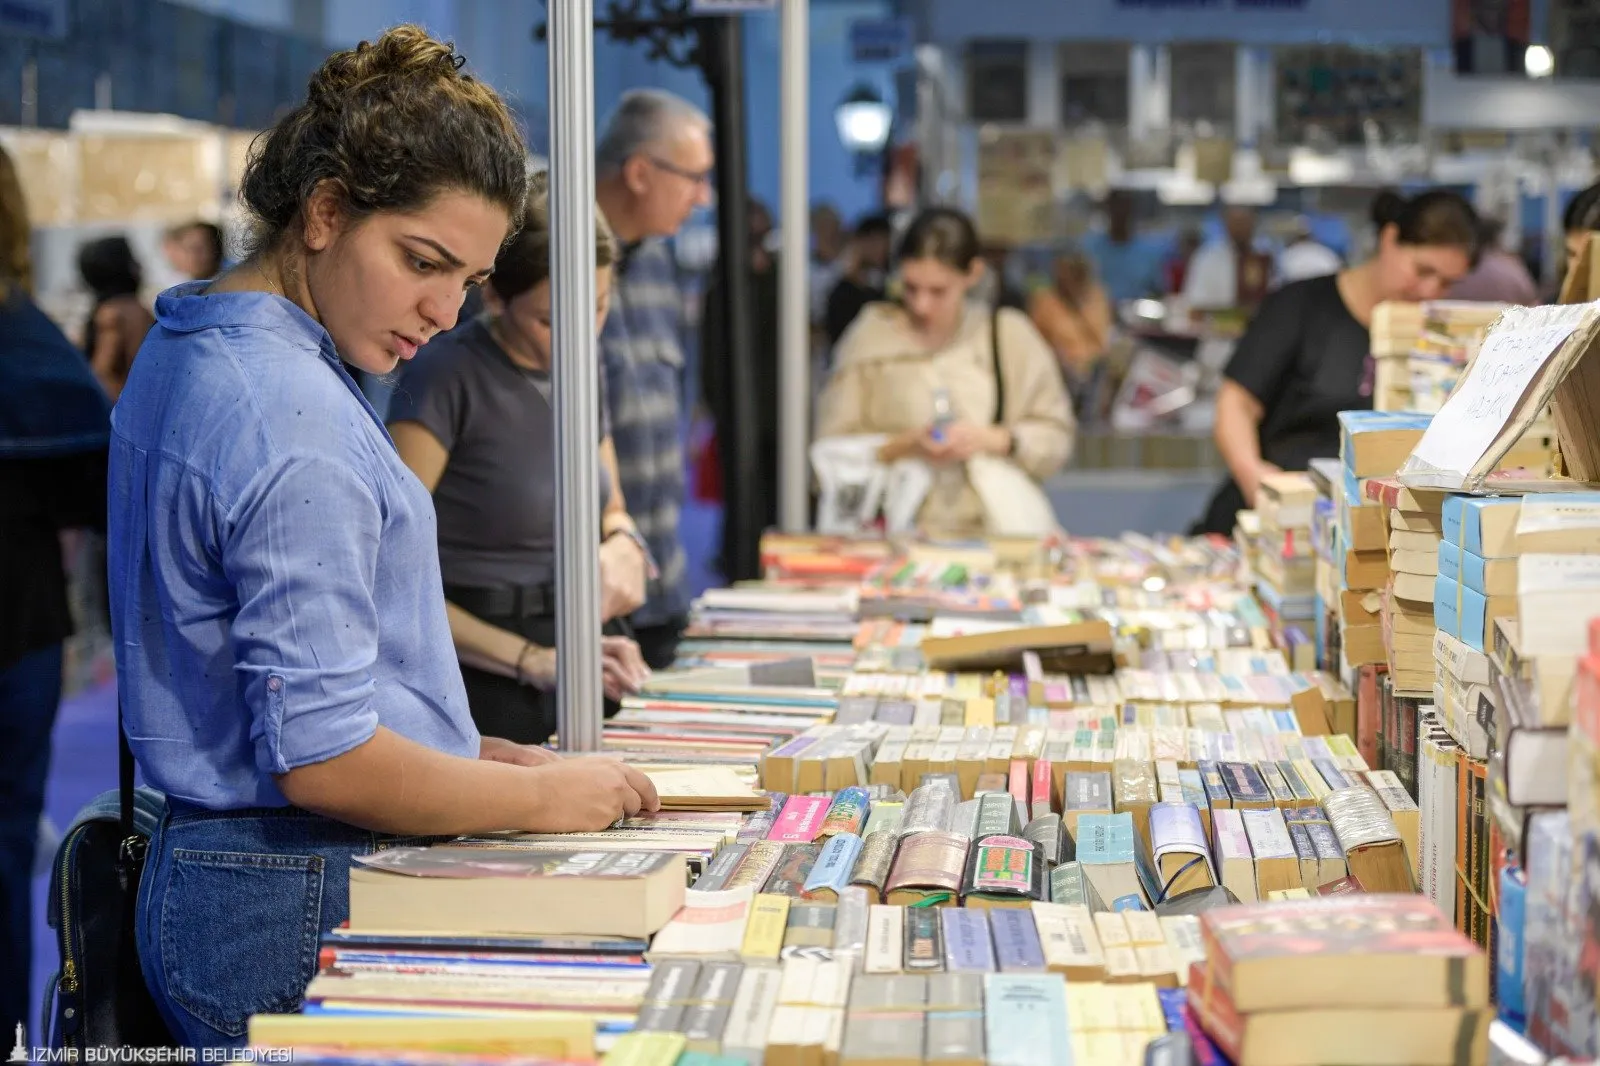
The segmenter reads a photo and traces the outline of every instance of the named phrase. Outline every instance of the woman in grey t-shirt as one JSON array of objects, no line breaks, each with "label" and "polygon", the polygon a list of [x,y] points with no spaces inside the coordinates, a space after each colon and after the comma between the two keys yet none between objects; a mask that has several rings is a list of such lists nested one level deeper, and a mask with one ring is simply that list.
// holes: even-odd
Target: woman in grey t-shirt
[{"label": "woman in grey t-shirt", "polygon": [[[551,367],[548,194],[542,174],[534,179],[524,228],[499,254],[484,294],[486,313],[427,346],[407,365],[390,402],[389,427],[402,459],[432,493],[437,514],[440,558],[451,628],[473,716],[481,731],[526,743],[544,743],[554,730],[555,433],[550,384]],[[597,506],[603,507],[601,560],[604,680],[610,712],[622,695],[635,691],[648,672],[636,644],[624,634],[625,616],[642,604],[652,562],[619,491],[605,398],[602,393]],[[597,331],[607,311],[616,244],[603,218],[597,217]]]}]

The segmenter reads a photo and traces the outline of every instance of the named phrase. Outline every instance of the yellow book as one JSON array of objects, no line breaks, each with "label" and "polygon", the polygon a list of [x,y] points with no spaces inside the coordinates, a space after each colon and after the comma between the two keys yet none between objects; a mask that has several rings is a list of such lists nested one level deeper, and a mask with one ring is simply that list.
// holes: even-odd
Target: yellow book
[{"label": "yellow book", "polygon": [[980,726],[994,727],[995,723],[995,706],[993,698],[983,697],[976,697],[966,699],[965,706],[964,723],[967,727]]},{"label": "yellow book", "polygon": [[562,1060],[594,1060],[595,1018],[579,1013],[540,1012],[538,1017],[483,1016],[471,1017],[394,1017],[322,1015],[258,1015],[250,1018],[248,1035],[251,1046],[284,1048],[307,1047],[379,1048],[425,1051],[448,1051],[487,1056],[545,1057]]},{"label": "yellow book", "polygon": [[755,896],[745,930],[741,950],[741,957],[747,961],[764,960],[777,960],[781,953],[791,899],[787,896],[763,893]]},{"label": "yellow book", "polygon": [[604,1066],[673,1066],[686,1048],[687,1040],[685,1034],[674,1032],[655,1032],[631,1031],[621,1035],[603,1059]]},{"label": "yellow book", "polygon": [[1323,798],[1332,791],[1310,760],[1306,759],[1298,759],[1293,763],[1302,780],[1313,794],[1316,801],[1320,804]]},{"label": "yellow book", "polygon": [[1304,900],[1313,898],[1309,891],[1302,887],[1268,891],[1267,897],[1269,901],[1294,900]]}]

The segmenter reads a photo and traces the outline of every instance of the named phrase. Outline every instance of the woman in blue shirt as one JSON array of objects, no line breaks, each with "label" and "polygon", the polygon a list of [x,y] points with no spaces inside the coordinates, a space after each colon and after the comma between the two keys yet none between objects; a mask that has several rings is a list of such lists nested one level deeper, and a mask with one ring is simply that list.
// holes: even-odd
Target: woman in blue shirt
[{"label": "woman in blue shirt", "polygon": [[611,759],[569,759],[479,735],[471,719],[445,613],[430,495],[406,468],[347,368],[385,375],[455,321],[467,287],[482,282],[524,209],[526,148],[501,100],[460,70],[460,57],[413,26],[330,58],[311,80],[307,98],[262,139],[242,182],[241,199],[257,219],[256,252],[217,280],[169,289],[113,416],[109,526],[113,628],[128,739],[148,782],[168,795],[170,812],[151,841],[138,903],[142,970],[173,1034],[188,1045],[241,1045],[251,1014],[295,1010],[315,969],[317,936],[347,918],[350,856],[421,838],[513,828],[547,831],[595,829],[658,802],[647,778]]}]

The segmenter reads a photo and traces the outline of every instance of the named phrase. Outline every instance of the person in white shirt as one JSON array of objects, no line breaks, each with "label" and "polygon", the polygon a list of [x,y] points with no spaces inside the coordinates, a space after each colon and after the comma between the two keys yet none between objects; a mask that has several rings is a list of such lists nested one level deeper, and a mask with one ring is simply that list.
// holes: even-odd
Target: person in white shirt
[{"label": "person in white shirt", "polygon": [[1286,246],[1278,257],[1276,284],[1280,286],[1302,280],[1334,274],[1343,269],[1343,261],[1334,251],[1316,240],[1311,233],[1308,220],[1302,217],[1297,219]]},{"label": "person in white shirt", "polygon": [[1224,239],[1207,243],[1196,252],[1190,263],[1185,280],[1183,295],[1193,310],[1224,310],[1257,304],[1272,281],[1270,259],[1254,247],[1256,219],[1254,211],[1241,206],[1229,206],[1223,211]]}]

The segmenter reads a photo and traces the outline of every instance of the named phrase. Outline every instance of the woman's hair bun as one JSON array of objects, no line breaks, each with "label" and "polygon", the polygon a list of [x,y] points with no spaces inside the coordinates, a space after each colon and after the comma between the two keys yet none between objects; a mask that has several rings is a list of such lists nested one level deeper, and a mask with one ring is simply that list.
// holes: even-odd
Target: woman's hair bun
[{"label": "woman's hair bun", "polygon": [[1379,229],[1391,224],[1398,225],[1405,214],[1409,205],[1408,199],[1393,189],[1384,189],[1375,196],[1370,209],[1371,222]]},{"label": "woman's hair bun", "polygon": [[338,190],[346,214],[355,220],[378,211],[415,211],[444,189],[470,192],[504,208],[513,228],[520,224],[527,194],[526,143],[511,113],[495,91],[462,70],[464,58],[417,26],[403,25],[390,29],[377,39],[329,56],[309,81],[306,99],[256,140],[240,188],[240,200],[256,219],[254,246],[272,246],[290,230],[308,198],[325,181]]},{"label": "woman's hair bun", "polygon": [[330,57],[313,76],[308,87],[308,99],[344,106],[349,102],[344,98],[367,87],[372,81],[391,78],[419,79],[424,81],[458,78],[466,59],[456,53],[450,44],[433,38],[418,26],[404,25],[393,28],[374,42],[363,41],[355,49],[337,53]]}]

